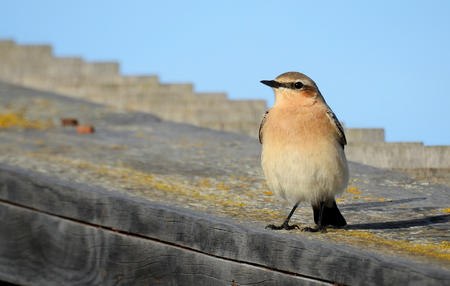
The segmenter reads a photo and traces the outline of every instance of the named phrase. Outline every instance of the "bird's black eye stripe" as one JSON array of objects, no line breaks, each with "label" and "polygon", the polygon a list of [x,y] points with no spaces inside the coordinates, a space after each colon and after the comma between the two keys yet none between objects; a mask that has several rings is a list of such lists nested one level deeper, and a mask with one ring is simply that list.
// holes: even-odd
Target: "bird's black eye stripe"
[{"label": "bird's black eye stripe", "polygon": [[282,87],[292,89],[300,89],[304,87],[304,84],[302,82],[288,83],[283,83],[275,82],[277,83],[277,87]]}]

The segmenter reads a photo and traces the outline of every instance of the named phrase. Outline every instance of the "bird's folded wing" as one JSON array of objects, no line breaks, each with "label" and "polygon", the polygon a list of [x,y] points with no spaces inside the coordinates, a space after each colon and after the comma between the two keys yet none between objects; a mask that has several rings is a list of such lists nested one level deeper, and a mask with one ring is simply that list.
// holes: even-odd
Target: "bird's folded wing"
[{"label": "bird's folded wing", "polygon": [[269,112],[269,110],[267,110],[264,115],[262,120],[260,124],[259,131],[259,141],[262,145],[263,137],[263,127],[265,123],[267,116]]},{"label": "bird's folded wing", "polygon": [[329,107],[326,113],[328,117],[335,129],[337,137],[338,142],[340,143],[343,148],[347,143],[345,135],[344,130],[338,119],[331,109]]}]

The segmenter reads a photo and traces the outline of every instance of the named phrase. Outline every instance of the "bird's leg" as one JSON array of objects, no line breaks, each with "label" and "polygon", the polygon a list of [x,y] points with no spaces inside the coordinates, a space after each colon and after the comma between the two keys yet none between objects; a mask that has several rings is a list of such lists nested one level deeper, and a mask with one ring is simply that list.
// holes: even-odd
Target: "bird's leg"
[{"label": "bird's leg", "polygon": [[281,230],[281,229],[290,230],[297,228],[298,230],[299,226],[297,225],[290,225],[288,224],[291,217],[295,211],[299,204],[299,202],[297,202],[294,206],[286,219],[281,226],[277,226],[273,224],[270,224],[266,226],[266,229]]},{"label": "bird's leg", "polygon": [[325,211],[325,202],[321,202],[320,204],[320,208],[318,221],[317,226],[313,228],[309,227],[306,227],[302,229],[302,231],[311,232],[319,232],[319,231],[323,233],[327,232],[326,227],[326,226],[322,224],[324,209]]}]

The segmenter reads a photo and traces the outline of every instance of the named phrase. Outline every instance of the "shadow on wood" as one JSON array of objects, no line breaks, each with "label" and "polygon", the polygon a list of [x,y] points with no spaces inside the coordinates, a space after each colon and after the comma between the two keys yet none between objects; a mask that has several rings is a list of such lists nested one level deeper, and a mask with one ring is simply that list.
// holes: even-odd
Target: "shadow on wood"
[{"label": "shadow on wood", "polygon": [[450,221],[450,215],[437,215],[435,216],[429,216],[424,218],[418,219],[406,220],[398,221],[380,222],[376,223],[356,224],[346,226],[346,229],[395,229],[415,227],[419,226],[423,226],[433,224],[446,223]]}]

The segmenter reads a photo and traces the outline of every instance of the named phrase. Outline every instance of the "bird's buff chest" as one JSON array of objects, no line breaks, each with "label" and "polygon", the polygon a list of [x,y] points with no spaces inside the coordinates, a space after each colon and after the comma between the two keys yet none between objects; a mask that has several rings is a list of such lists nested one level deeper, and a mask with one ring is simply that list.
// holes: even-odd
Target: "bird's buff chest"
[{"label": "bird's buff chest", "polygon": [[329,143],[334,144],[335,140],[333,136],[334,132],[333,127],[326,113],[326,109],[314,106],[307,107],[273,108],[270,110],[263,128],[263,147],[269,147],[285,149],[291,147],[301,150],[307,150],[311,148],[318,149],[321,145]]},{"label": "bird's buff chest", "polygon": [[330,132],[332,127],[324,111],[307,110],[270,110],[263,129],[263,142],[261,158],[262,167],[269,187],[280,196],[286,199],[295,201],[302,200],[313,201],[322,196],[327,196],[341,188],[347,182],[341,181],[340,176],[346,177],[346,163],[342,148],[332,136],[333,132]]}]

